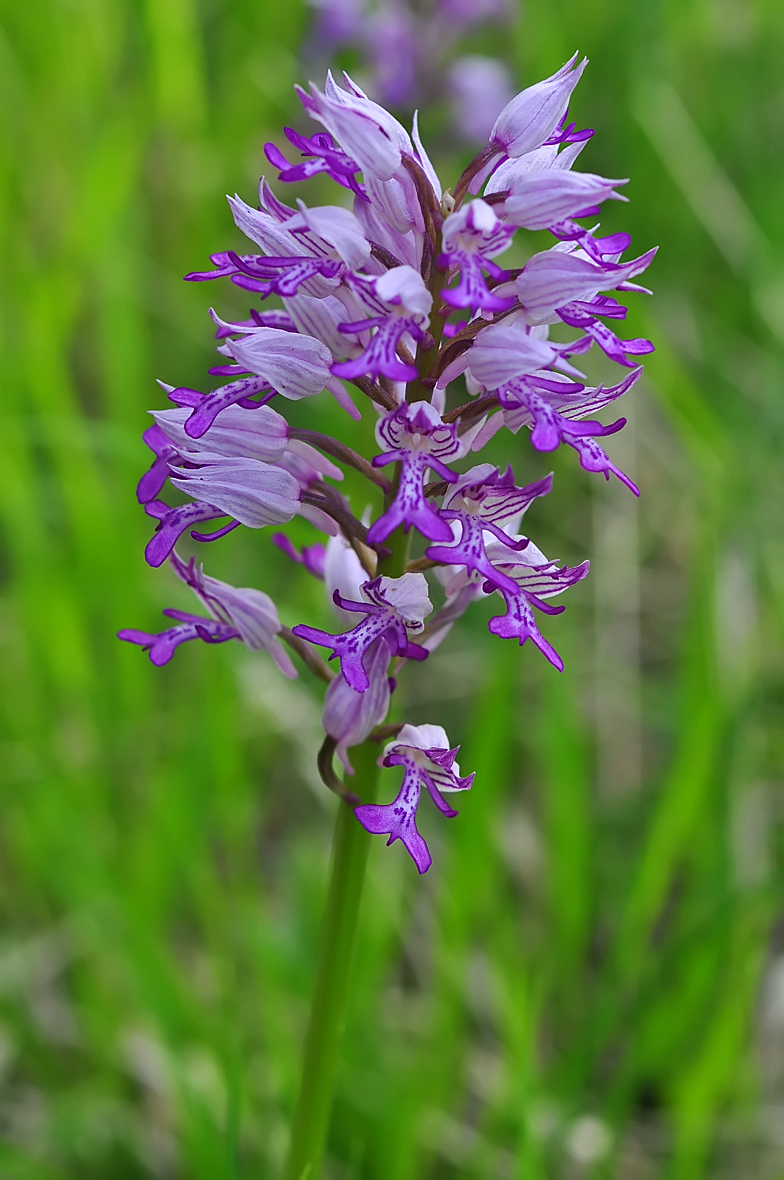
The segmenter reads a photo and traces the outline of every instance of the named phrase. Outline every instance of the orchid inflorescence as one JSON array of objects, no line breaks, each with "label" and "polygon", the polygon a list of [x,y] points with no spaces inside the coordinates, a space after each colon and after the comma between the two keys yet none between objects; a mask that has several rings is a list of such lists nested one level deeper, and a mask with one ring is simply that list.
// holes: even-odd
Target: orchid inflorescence
[{"label": "orchid inflorescence", "polygon": [[[234,221],[260,252],[213,254],[213,269],[186,276],[194,282],[224,277],[262,299],[279,296],[279,309],[251,310],[248,320],[227,323],[212,310],[222,362],[210,372],[229,380],[211,393],[163,385],[175,408],[152,411],[155,422],[143,435],[156,460],[138,486],[138,498],[158,524],[145,552],[150,566],[169,565],[193,589],[207,615],[167,610],[175,625],[157,635],[126,629],[119,636],[146,649],[157,666],[168,661],[180,643],[197,638],[212,644],[240,638],[250,650],[267,650],[285,676],[297,676],[290,652],[327,683],[319,768],[325,783],[353,801],[332,767],[334,754],[351,777],[350,749],[370,738],[388,739],[382,765],[404,767],[403,783],[394,803],[356,805],[355,815],[367,829],[402,841],[422,873],[431,857],[414,821],[423,786],[444,815],[455,815],[443,795],[470,788],[474,776],[463,777],[441,726],[384,726],[397,676],[407,660],[425,660],[474,600],[498,594],[506,609],[488,622],[493,635],[533,643],[559,671],[563,661],[538,629],[534,612],[561,613],[549,601],[587,575],[588,561],[570,569],[548,559],[520,529],[524,512],[551,489],[552,476],[518,487],[513,471],[484,461],[460,473],[454,465],[479,451],[500,431],[528,428],[537,451],[573,447],[584,469],[618,476],[636,495],[637,489],[596,440],[623,427],[625,419],[603,426],[593,415],[631,389],[642,371],[635,358],[653,350],[647,339],[621,340],[606,323],[624,319],[627,309],[607,291],[645,291],[633,281],[649,265],[655,251],[622,262],[629,235],[602,237],[580,225],[625,182],[571,170],[592,131],[578,131],[566,114],[571,93],[586,67],[574,57],[553,76],[519,93],[500,113],[486,147],[470,162],[452,192],[443,190],[414,124],[412,134],[345,76],[345,89],[328,76],[324,90],[298,91],[306,113],[324,127],[311,137],[285,130],[301,159],[293,164],[274,144],[265,149],[284,182],[324,173],[342,187],[351,205],[290,208],[261,179],[258,209],[230,198]],[[274,543],[325,585],[343,629],[331,634],[308,625],[284,628],[272,600],[261,590],[231,587],[179,556],[174,547],[186,530],[198,541],[213,541],[239,526],[281,528],[299,514],[329,538],[297,551],[285,533],[275,533]],[[318,395],[327,390],[354,420],[362,417],[355,398],[374,416],[378,453],[367,459],[333,436],[290,426],[274,406]],[[339,463],[361,472],[384,504],[376,519],[359,519],[335,485],[344,478]],[[615,386],[588,387],[571,361],[595,344],[628,372]],[[519,229],[549,230],[557,241],[516,270],[497,263]],[[167,480],[192,502],[172,508],[158,497]],[[568,344],[549,341],[549,325],[561,323],[580,331]],[[423,556],[409,559],[411,529],[426,539]],[[430,594],[439,583],[444,599],[435,611]],[[319,650],[340,662],[334,675]],[[224,522],[211,532],[198,531],[209,521]]]}]

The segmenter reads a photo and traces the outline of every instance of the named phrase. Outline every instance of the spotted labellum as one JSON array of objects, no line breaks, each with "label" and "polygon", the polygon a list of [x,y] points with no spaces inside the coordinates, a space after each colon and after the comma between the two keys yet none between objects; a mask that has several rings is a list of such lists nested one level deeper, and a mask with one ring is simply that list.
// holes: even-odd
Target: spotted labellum
[{"label": "spotted labellum", "polygon": [[[152,524],[145,560],[154,568],[167,564],[198,600],[198,611],[166,610],[171,625],[156,633],[127,628],[119,637],[142,648],[159,667],[185,642],[242,643],[290,678],[303,668],[326,682],[320,776],[354,808],[359,824],[402,844],[422,873],[432,860],[417,824],[417,807],[426,795],[446,818],[457,815],[447,797],[472,787],[473,775],[461,776],[457,752],[440,726],[387,721],[403,667],[426,660],[459,618],[480,598],[499,606],[488,622],[491,636],[533,644],[559,672],[564,663],[540,627],[541,616],[561,613],[554,600],[589,573],[587,560],[566,567],[542,554],[522,522],[552,488],[552,476],[526,483],[507,465],[475,461],[484,447],[527,430],[535,451],[570,447],[583,469],[638,489],[603,448],[625,419],[604,423],[596,416],[632,389],[652,343],[616,334],[627,312],[620,296],[647,290],[637,283],[656,251],[629,258],[629,235],[599,236],[596,221],[602,202],[623,199],[623,182],[573,168],[591,134],[568,121],[568,104],[586,64],[574,57],[556,74],[513,97],[499,114],[483,147],[451,189],[444,189],[414,126],[411,133],[348,78],[298,92],[305,112],[317,125],[312,135],[286,129],[287,146],[267,145],[267,155],[282,183],[326,175],[337,184],[335,206],[288,205],[261,179],[257,205],[229,199],[235,223],[248,240],[247,252],[218,251],[188,281],[232,283],[254,299],[245,320],[225,320],[211,309],[220,360],[210,372],[217,382],[200,390],[160,383],[171,407],[151,411],[154,422],[143,435],[153,459],[136,492]],[[305,574],[322,581],[332,619],[306,619],[286,627],[263,589],[237,588],[206,574],[197,559],[179,552],[187,536],[204,546],[241,527],[273,531],[272,542]],[[342,437],[291,424],[286,405],[331,396],[349,420],[367,424],[368,454],[359,454]],[[378,764],[404,774],[397,795],[387,803],[362,803],[351,793],[353,747],[376,740]],[[590,349],[600,350],[623,371],[614,385],[590,386],[576,364]],[[549,230],[554,242],[519,267],[503,264],[516,233]],[[368,490],[358,509],[339,488],[347,468],[365,478]],[[283,529],[299,516],[315,534],[300,551]]]}]

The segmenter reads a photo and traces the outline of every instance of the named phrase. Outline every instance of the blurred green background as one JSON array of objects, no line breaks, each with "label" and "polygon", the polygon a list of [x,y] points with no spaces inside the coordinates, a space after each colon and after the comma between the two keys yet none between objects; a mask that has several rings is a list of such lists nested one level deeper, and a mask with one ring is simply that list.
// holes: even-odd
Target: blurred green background
[{"label": "blurred green background", "polygon": [[[547,1180],[564,1177],[778,1180],[784,1173],[784,736],[782,457],[784,414],[784,8],[774,0],[526,0],[512,27],[482,42],[506,56],[521,87],[551,73],[577,48],[592,59],[572,106],[579,125],[598,128],[580,167],[633,180],[605,226],[632,230],[636,250],[663,247],[649,274],[656,298],[635,297],[630,332],[658,343],[611,455],[642,485],[641,503],[557,453],[555,492],[529,515],[533,536],[549,556],[594,562],[591,577],[570,593],[567,614],[543,625],[568,662],[561,678],[532,650],[490,638],[480,606],[401,690],[398,715],[445,724],[477,784],[452,822],[423,822],[436,863],[420,880],[402,849],[374,841],[353,998],[328,1159],[329,1180]],[[264,656],[193,644],[162,671],[112,636],[120,626],[158,628],[162,606],[189,604],[167,571],[148,571],[141,556],[150,528],[133,495],[148,456],[139,440],[147,407],[164,404],[153,378],[202,386],[214,347],[205,306],[243,310],[238,291],[185,285],[180,277],[237,239],[222,195],[235,189],[252,202],[265,142],[298,115],[292,89],[310,14],[301,3],[260,0],[3,0],[0,45],[3,342],[0,447],[0,715],[0,1175],[5,1180],[277,1177],[286,1147],[326,872],[333,802],[314,775],[319,703],[306,682],[284,683]],[[241,531],[203,554],[210,573],[273,593],[287,623],[326,616],[319,589],[284,564],[265,535]],[[513,444],[517,474],[531,479],[548,469],[521,434]],[[464,160],[439,150],[432,116],[427,143],[453,178]],[[326,429],[339,413],[321,404],[313,413]]]}]

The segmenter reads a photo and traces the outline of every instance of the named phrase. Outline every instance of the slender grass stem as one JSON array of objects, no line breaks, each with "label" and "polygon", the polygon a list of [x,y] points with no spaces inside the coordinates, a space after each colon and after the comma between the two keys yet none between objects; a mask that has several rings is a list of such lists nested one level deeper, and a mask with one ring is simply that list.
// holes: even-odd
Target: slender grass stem
[{"label": "slender grass stem", "polygon": [[[328,893],[322,927],[310,1017],[305,1043],[301,1085],[293,1122],[291,1144],[284,1180],[319,1180],[330,1117],[339,1051],[346,1017],[362,890],[371,835],[358,822],[350,805],[342,801],[338,810],[333,842]],[[379,773],[377,763],[380,747],[377,741],[370,739],[351,751],[356,774],[346,785],[366,803],[375,802]]]}]

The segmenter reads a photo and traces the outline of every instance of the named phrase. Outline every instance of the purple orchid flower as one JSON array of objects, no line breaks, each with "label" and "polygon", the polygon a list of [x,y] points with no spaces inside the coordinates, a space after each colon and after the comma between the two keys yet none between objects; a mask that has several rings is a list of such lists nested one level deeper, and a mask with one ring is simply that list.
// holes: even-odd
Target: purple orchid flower
[{"label": "purple orchid flower", "polygon": [[[530,638],[553,666],[559,671],[563,671],[563,661],[557,652],[538,630],[532,606],[549,615],[561,614],[565,608],[561,606],[554,607],[544,600],[569,588],[585,577],[589,571],[589,562],[584,562],[579,566],[558,568],[531,544],[524,554],[505,543],[488,546],[488,554],[498,574],[506,574],[506,581],[502,584],[497,576],[484,583],[483,588],[487,594],[495,590],[502,595],[506,604],[506,615],[493,617],[488,624],[490,632],[504,638],[517,638],[521,647]],[[515,584],[511,592],[507,587],[510,580]]]},{"label": "purple orchid flower", "polygon": [[364,661],[366,653],[377,639],[385,636],[393,653],[404,658],[426,659],[428,652],[410,640],[409,634],[423,630],[423,618],[432,611],[425,576],[418,573],[407,573],[396,579],[381,577],[365,583],[360,589],[366,601],[360,602],[344,599],[336,589],[333,596],[336,605],[346,611],[362,613],[365,617],[350,631],[335,635],[304,625],[293,628],[294,634],[315,644],[333,649],[330,658],[340,657],[342,673],[348,685],[358,693],[366,692],[370,683]]},{"label": "purple orchid flower", "polygon": [[192,452],[186,465],[170,468],[171,485],[195,499],[196,503],[172,508],[154,499],[145,505],[147,513],[161,522],[145,551],[146,562],[154,567],[163,564],[181,535],[196,523],[227,516],[232,518],[230,523],[213,534],[191,534],[198,540],[215,540],[242,524],[254,529],[287,523],[298,513],[312,517],[312,508],[301,503],[301,487],[295,476],[281,467],[242,457],[234,458],[203,452]]},{"label": "purple orchid flower", "polygon": [[487,532],[511,549],[522,550],[530,544],[527,538],[514,542],[502,527],[518,522],[535,498],[549,493],[552,487],[552,475],[525,487],[516,487],[511,467],[503,474],[490,464],[483,464],[469,470],[448,492],[439,514],[442,519],[458,522],[461,530],[460,540],[452,546],[431,545],[426,552],[430,559],[450,565],[462,565],[469,571],[481,574],[514,593],[517,587],[511,578],[495,570],[486,553],[484,536]]},{"label": "purple orchid flower", "polygon": [[413,405],[405,403],[378,423],[376,430],[377,439],[386,452],[373,458],[374,467],[382,467],[398,460],[401,465],[399,484],[393,503],[368,531],[369,544],[381,543],[401,524],[407,533],[412,526],[432,541],[448,541],[452,539],[451,529],[426,502],[423,483],[426,470],[430,468],[450,484],[459,478],[443,463],[443,459],[456,456],[461,450],[455,426],[444,423],[435,408],[427,402],[418,402]]},{"label": "purple orchid flower", "polygon": [[581,215],[579,211],[594,208],[607,199],[626,200],[621,194],[615,192],[615,186],[626,184],[628,180],[611,180],[595,175],[551,168],[528,171],[515,180],[503,205],[504,218],[511,224],[530,230],[543,230],[566,219]]},{"label": "purple orchid flower", "polygon": [[581,329],[594,340],[610,359],[626,367],[633,368],[637,363],[633,358],[648,354],[654,351],[653,343],[642,337],[622,340],[604,324],[600,322],[597,316],[603,316],[613,318],[625,318],[626,308],[619,315],[615,301],[599,296],[589,303],[573,301],[557,309],[557,313],[562,322]]},{"label": "purple orchid flower", "polygon": [[149,655],[151,661],[157,668],[169,662],[180,644],[197,638],[208,643],[220,643],[240,638],[240,632],[229,624],[173,609],[165,609],[162,614],[177,621],[177,625],[155,634],[129,628],[120,630],[117,634],[119,639],[141,646]]},{"label": "purple orchid flower", "polygon": [[[289,444],[289,427],[285,419],[270,406],[263,406],[253,403],[251,407],[227,406],[201,436],[194,436],[188,429],[193,420],[190,407],[182,407],[152,412],[156,425],[152,430],[159,432],[152,438],[163,439],[179,453],[205,451],[226,457],[244,457],[274,464],[280,461]],[[170,397],[181,392],[164,386]],[[143,438],[154,449],[153,442],[147,439],[148,431]]]},{"label": "purple orchid flower", "polygon": [[298,87],[297,92],[307,113],[322,124],[358,164],[366,180],[389,181],[401,166],[403,150],[413,155],[413,149],[409,135],[399,122],[381,106],[371,100],[346,76],[347,90],[337,86],[329,73],[323,93],[312,82],[310,95]]},{"label": "purple orchid flower", "polygon": [[[331,353],[320,341],[276,328],[255,327],[239,340],[228,339],[222,347],[240,364],[241,370],[252,375],[230,383],[207,395],[184,387],[167,387],[171,401],[192,408],[184,427],[185,434],[194,440],[202,438],[223,412],[236,405],[246,409],[257,409],[265,403],[249,400],[256,394],[274,392],[291,401],[314,396],[331,383]],[[231,325],[238,330],[240,325]]]},{"label": "purple orchid flower", "polygon": [[511,100],[498,117],[491,131],[490,144],[510,157],[519,157],[547,143],[560,129],[571,95],[587,65],[587,58],[576,65],[579,54],[575,54],[564,66],[549,78],[526,89]]},{"label": "purple orchid flower", "polygon": [[604,259],[601,264],[576,252],[556,246],[550,250],[535,254],[526,264],[513,284],[528,323],[539,324],[557,321],[557,309],[574,300],[591,301],[599,292],[613,289],[642,273],[654,258],[656,251],[652,251],[623,265]]},{"label": "purple orchid flower", "polygon": [[414,726],[406,724],[396,740],[388,744],[384,752],[384,766],[404,766],[404,779],[394,803],[386,805],[362,805],[355,809],[356,818],[370,833],[389,834],[388,845],[399,839],[411,856],[420,874],[426,872],[432,861],[427,845],[416,826],[416,814],[423,784],[440,812],[450,818],[457,815],[443,797],[443,793],[471,789],[475,775],[461,777],[456,758],[459,747],[451,749],[445,731],[440,726],[428,725]]},{"label": "purple orchid flower", "polygon": [[459,285],[443,291],[443,298],[451,307],[477,310],[500,311],[508,310],[516,301],[515,296],[500,297],[488,290],[483,271],[498,281],[507,277],[507,273],[491,260],[510,246],[515,229],[501,222],[491,207],[479,198],[467,204],[446,219],[442,230],[444,251],[438,260],[439,266],[450,269],[459,268]]},{"label": "purple orchid flower", "polygon": [[297,673],[290,658],[277,637],[281,629],[277,609],[268,595],[256,589],[235,587],[206,575],[192,558],[187,564],[173,551],[169,560],[178,578],[190,587],[213,617],[207,618],[172,609],[163,610],[164,615],[177,621],[177,625],[155,635],[132,629],[124,629],[117,634],[120,639],[140,645],[148,651],[153,664],[160,666],[169,661],[180,644],[197,638],[208,643],[221,643],[233,639],[241,639],[249,651],[268,651],[277,666],[287,677],[296,678]]},{"label": "purple orchid flower", "polygon": [[460,361],[476,382],[488,390],[495,390],[519,377],[551,366],[581,376],[565,358],[584,351],[593,343],[590,336],[564,344],[556,344],[545,340],[514,317],[512,321],[507,320],[489,325],[479,336]]},{"label": "purple orchid flower", "polygon": [[550,371],[539,370],[509,382],[498,389],[498,396],[502,414],[491,417],[484,428],[485,436],[478,439],[478,450],[483,445],[486,437],[492,437],[500,427],[499,417],[514,435],[524,426],[533,427],[534,418],[519,394],[522,389],[531,389],[566,421],[580,420],[600,411],[628,392],[640,377],[644,369],[639,366],[616,385],[589,387],[564,375]]},{"label": "purple orchid flower", "polygon": [[339,377],[351,379],[365,375],[373,377],[383,376],[395,381],[409,381],[415,378],[417,371],[415,366],[398,358],[398,349],[405,335],[418,342],[422,340],[429,321],[428,316],[432,303],[432,294],[427,290],[421,277],[411,266],[399,266],[391,269],[377,279],[363,280],[356,278],[351,282],[351,287],[369,309],[378,313],[357,322],[339,324],[341,332],[359,334],[372,329],[376,330],[363,354],[353,360],[337,363],[332,366],[332,373]]}]

